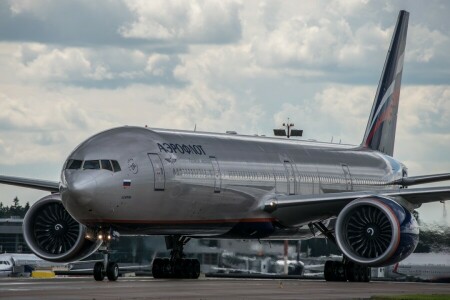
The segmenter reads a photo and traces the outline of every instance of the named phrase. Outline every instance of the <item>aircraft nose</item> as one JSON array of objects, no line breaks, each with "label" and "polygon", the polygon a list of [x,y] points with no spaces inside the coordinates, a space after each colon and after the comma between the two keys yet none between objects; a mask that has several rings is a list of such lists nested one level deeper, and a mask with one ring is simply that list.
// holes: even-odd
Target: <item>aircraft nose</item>
[{"label": "aircraft nose", "polygon": [[88,173],[88,171],[70,170],[65,170],[64,179],[60,188],[61,196],[63,204],[70,213],[77,216],[77,212],[82,208],[87,206],[94,200],[95,196],[96,189],[97,183],[94,176]]}]

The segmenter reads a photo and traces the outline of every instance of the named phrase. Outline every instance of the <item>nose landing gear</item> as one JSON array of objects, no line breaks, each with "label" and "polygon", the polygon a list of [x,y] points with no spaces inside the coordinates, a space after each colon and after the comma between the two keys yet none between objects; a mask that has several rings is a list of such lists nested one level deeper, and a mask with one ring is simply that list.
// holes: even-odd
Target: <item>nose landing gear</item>
[{"label": "nose landing gear", "polygon": [[190,239],[185,237],[179,236],[167,236],[166,239],[166,243],[167,249],[172,249],[170,258],[158,258],[154,259],[152,268],[153,278],[184,278],[197,279],[200,274],[200,262],[196,259],[188,259],[184,258],[183,248],[187,243]]},{"label": "nose landing gear", "polygon": [[103,240],[103,243],[99,250],[103,255],[103,262],[96,262],[94,266],[93,273],[94,279],[97,281],[103,281],[106,275],[109,281],[116,281],[119,276],[119,267],[117,263],[109,260],[109,249],[111,240],[118,238],[118,234],[114,232],[110,231],[107,235],[103,234],[102,233],[98,234],[98,238]]}]

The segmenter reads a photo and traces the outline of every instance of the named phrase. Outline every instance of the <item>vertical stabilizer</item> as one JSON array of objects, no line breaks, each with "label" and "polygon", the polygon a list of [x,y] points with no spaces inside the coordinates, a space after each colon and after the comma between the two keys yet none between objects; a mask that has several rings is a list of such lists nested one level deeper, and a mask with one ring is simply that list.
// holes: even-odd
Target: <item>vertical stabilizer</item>
[{"label": "vertical stabilizer", "polygon": [[402,9],[399,14],[397,22],[389,49],[374,101],[362,144],[365,147],[380,151],[391,156],[393,155],[396,127],[398,109],[404,57],[409,15],[410,14]]}]

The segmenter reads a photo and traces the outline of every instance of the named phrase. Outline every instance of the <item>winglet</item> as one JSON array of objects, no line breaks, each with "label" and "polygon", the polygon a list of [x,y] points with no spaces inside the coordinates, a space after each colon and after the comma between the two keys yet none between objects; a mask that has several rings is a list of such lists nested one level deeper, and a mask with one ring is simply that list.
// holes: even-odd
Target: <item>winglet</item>
[{"label": "winglet", "polygon": [[362,144],[365,147],[380,151],[391,156],[393,155],[397,117],[404,57],[408,25],[409,15],[407,11],[401,10],[399,14],[397,22],[391,42],[372,108]]}]

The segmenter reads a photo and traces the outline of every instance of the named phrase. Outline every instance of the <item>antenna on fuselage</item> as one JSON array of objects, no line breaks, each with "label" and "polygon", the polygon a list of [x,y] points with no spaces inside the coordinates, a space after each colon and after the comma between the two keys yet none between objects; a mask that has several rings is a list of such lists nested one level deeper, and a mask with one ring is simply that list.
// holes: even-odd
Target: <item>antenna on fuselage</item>
[{"label": "antenna on fuselage", "polygon": [[303,130],[299,130],[293,129],[291,128],[295,126],[294,125],[293,123],[290,123],[290,119],[288,117],[288,121],[287,123],[283,123],[282,126],[285,128],[281,129],[273,129],[275,137],[276,136],[285,136],[288,138],[290,138],[292,136],[297,136],[301,137],[303,134]]}]

